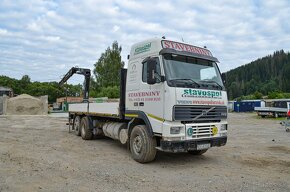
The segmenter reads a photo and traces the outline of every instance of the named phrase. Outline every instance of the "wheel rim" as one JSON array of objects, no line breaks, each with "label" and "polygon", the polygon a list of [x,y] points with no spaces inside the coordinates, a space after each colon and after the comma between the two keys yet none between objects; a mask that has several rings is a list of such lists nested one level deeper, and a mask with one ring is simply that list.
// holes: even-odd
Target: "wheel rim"
[{"label": "wheel rim", "polygon": [[138,135],[134,138],[133,143],[133,148],[135,153],[139,154],[141,152],[142,148],[142,143],[143,145],[142,139],[140,135]]},{"label": "wheel rim", "polygon": [[84,135],[85,135],[85,130],[83,125],[81,128],[81,134]]}]

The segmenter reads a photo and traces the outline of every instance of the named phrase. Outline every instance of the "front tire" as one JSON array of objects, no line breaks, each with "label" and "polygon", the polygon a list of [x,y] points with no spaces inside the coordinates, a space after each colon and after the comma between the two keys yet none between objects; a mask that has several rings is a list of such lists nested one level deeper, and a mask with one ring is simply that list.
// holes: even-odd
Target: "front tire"
[{"label": "front tire", "polygon": [[189,154],[196,155],[202,155],[203,154],[208,150],[206,149],[202,150],[198,150],[188,151]]},{"label": "front tire", "polygon": [[81,135],[82,139],[87,140],[91,140],[93,137],[93,133],[89,126],[89,124],[88,117],[83,117],[81,120],[81,127],[80,125],[81,131]]},{"label": "front tire", "polygon": [[130,149],[132,156],[134,160],[140,163],[145,163],[150,162],[154,160],[156,155],[156,138],[150,136],[149,133],[148,128],[144,125],[138,125],[133,128],[133,129],[130,136]]},{"label": "front tire", "polygon": [[76,116],[73,121],[73,128],[75,135],[80,136],[81,134],[80,125],[81,127],[81,120],[80,116]]}]

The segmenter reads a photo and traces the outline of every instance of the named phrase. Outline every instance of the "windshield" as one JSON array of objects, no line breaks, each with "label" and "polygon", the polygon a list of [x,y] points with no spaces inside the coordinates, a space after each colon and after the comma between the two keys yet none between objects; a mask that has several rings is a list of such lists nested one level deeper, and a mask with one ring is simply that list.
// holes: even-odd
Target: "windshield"
[{"label": "windshield", "polygon": [[216,62],[191,57],[171,54],[163,54],[164,61],[164,65],[166,77],[169,86],[184,87],[189,87],[209,89],[222,89],[224,88]]}]

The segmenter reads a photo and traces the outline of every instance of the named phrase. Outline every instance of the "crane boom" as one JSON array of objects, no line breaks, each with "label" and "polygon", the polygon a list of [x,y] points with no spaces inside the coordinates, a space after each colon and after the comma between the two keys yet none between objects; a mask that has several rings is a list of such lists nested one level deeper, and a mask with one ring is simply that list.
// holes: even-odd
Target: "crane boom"
[{"label": "crane boom", "polygon": [[75,74],[85,75],[84,86],[83,101],[85,102],[89,102],[89,91],[90,79],[91,73],[90,69],[82,68],[72,67],[68,72],[68,73],[64,75],[64,77],[60,80],[59,85],[62,85],[67,82],[68,79]]}]

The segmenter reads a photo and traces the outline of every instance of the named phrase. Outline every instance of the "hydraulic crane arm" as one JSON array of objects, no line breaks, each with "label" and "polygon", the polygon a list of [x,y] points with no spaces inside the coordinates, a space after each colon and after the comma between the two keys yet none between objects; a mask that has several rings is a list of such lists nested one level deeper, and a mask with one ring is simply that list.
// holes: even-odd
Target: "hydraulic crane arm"
[{"label": "hydraulic crane arm", "polygon": [[89,102],[89,91],[90,79],[91,73],[90,69],[81,68],[73,67],[68,71],[68,73],[64,75],[64,76],[59,83],[59,85],[62,85],[67,82],[68,79],[75,74],[85,75],[84,87],[83,100],[85,102]]}]

